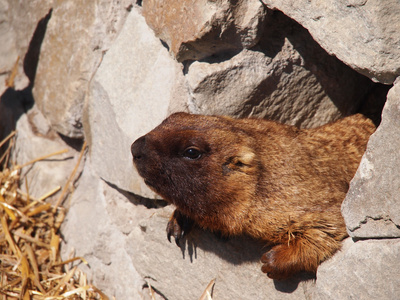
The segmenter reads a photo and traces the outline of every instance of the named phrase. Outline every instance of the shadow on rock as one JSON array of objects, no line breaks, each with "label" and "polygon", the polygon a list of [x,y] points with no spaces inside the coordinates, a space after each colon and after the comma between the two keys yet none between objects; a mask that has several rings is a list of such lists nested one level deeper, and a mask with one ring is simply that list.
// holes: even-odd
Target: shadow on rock
[{"label": "shadow on rock", "polygon": [[[46,16],[39,21],[31,40],[23,63],[24,71],[28,78],[30,83],[24,90],[15,90],[12,82],[0,98],[0,140],[8,136],[16,128],[16,124],[21,115],[27,112],[34,105],[34,99],[32,93],[39,57],[41,47],[45,34],[48,22],[51,17],[51,9]],[[8,146],[7,142],[0,150],[0,155]]]},{"label": "shadow on rock", "polygon": [[[17,91],[10,87],[0,96],[0,142],[4,139],[15,130],[18,119],[30,108],[31,108],[33,103],[31,94],[30,89],[26,89],[21,91]],[[1,145],[0,152],[0,157],[2,157],[4,153],[6,153],[9,146],[9,141]]]},{"label": "shadow on rock", "polygon": [[244,235],[243,236],[225,237],[219,234],[215,234],[201,229],[196,226],[189,234],[189,235],[180,242],[180,246],[184,259],[186,251],[191,261],[196,258],[197,248],[199,248],[205,251],[214,253],[219,257],[235,265],[251,262],[259,262],[262,255],[266,250],[265,244],[261,242]]},{"label": "shadow on rock", "polygon": [[316,280],[316,278],[315,274],[304,272],[297,274],[290,278],[286,280],[274,280],[274,284],[276,289],[277,290],[284,293],[291,293],[295,291],[300,283],[300,282],[307,281]]},{"label": "shadow on rock", "polygon": [[[211,252],[215,254],[222,259],[231,263],[235,266],[246,263],[254,263],[254,272],[259,272],[267,277],[267,275],[262,273],[260,259],[262,255],[269,250],[271,246],[266,246],[264,242],[255,240],[250,237],[243,235],[229,238],[203,230],[199,228],[194,228],[187,237],[183,238],[180,243],[180,248],[182,253],[183,259],[189,258],[192,263],[197,257],[197,249],[199,248],[204,251]],[[316,279],[315,274],[303,272],[295,275],[287,280],[273,280],[276,290],[285,293],[293,293],[298,287],[300,282],[314,280]]]}]

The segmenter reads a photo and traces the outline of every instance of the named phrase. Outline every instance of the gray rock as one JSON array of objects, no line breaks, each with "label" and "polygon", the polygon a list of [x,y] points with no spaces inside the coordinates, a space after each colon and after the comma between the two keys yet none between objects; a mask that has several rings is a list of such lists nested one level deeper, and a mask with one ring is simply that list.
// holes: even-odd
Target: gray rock
[{"label": "gray rock", "polygon": [[[13,159],[20,165],[30,162],[43,156],[67,149],[67,153],[56,155],[47,159],[39,161],[22,168],[21,176],[27,181],[21,185],[21,190],[26,191],[26,183],[28,186],[30,196],[37,198],[41,197],[58,187],[63,188],[71,174],[77,163],[79,153],[64,142],[49,125],[47,121],[35,106],[27,113],[22,115],[18,120],[16,128],[17,133],[13,155]],[[49,199],[57,200],[61,192],[59,192]],[[78,169],[77,178],[82,170],[82,166]]]},{"label": "gray rock", "polygon": [[304,26],[321,46],[329,53],[335,56],[355,70],[375,81],[387,84],[393,83],[394,79],[400,75],[400,3],[396,0],[381,1],[377,0],[360,0],[356,1],[342,0],[312,0],[289,1],[281,0],[262,0],[270,9],[278,9]]},{"label": "gray rock", "polygon": [[344,241],[343,249],[331,259],[327,261],[318,268],[317,279],[313,288],[310,299],[320,300],[353,299],[398,299],[400,292],[400,279],[399,275],[400,265],[400,239],[374,240],[369,240],[354,242],[350,238]]},{"label": "gray rock", "polygon": [[354,178],[351,183],[350,189],[342,206],[342,213],[345,219],[349,234],[355,238],[370,238],[393,237],[400,237],[400,199],[398,193],[400,190],[400,119],[400,82],[398,79],[395,84],[388,93],[388,96],[382,116],[382,122],[375,133],[371,137],[360,165]]},{"label": "gray rock", "polygon": [[7,0],[0,0],[0,44],[2,45],[0,48],[0,96],[6,89],[6,81],[12,69],[14,64],[17,60],[18,54],[16,45],[15,34],[11,27],[10,21],[9,10],[9,5]]},{"label": "gray rock", "polygon": [[[94,282],[95,286],[111,298],[113,295],[117,299],[141,299],[142,286],[146,283],[137,272],[131,258],[127,253],[126,243],[129,232],[135,229],[140,232],[139,227],[135,226],[138,213],[133,205],[128,202],[125,197],[99,179],[92,171],[89,162],[87,162],[77,187],[67,205],[68,213],[62,227],[63,237],[66,243],[62,245],[62,257],[67,260],[71,254],[84,257],[90,263],[88,268],[82,263],[79,268],[86,273],[90,282]],[[115,209],[125,216],[118,224],[112,223],[107,210],[107,206],[111,209]]]},{"label": "gray rock", "polygon": [[92,1],[79,3],[70,0],[55,3],[42,45],[33,94],[39,108],[57,132],[72,138],[83,138],[82,119],[82,111],[88,85],[101,60],[104,53],[109,47],[111,42],[116,36],[124,22],[132,3],[128,0],[120,1],[104,1],[100,3]]},{"label": "gray rock", "polygon": [[[156,195],[147,188],[133,166],[130,146],[134,140],[157,126],[167,115],[169,108],[170,102],[179,100],[179,95],[172,92],[175,86],[182,82],[184,78],[179,64],[171,58],[167,51],[146,24],[143,18],[136,9],[132,9],[121,32],[113,45],[104,57],[90,87],[84,121],[85,135],[90,148],[90,154],[94,170],[100,177],[122,189],[151,198]],[[135,48],[131,45],[135,41]]]},{"label": "gray rock", "polygon": [[143,2],[143,13],[149,26],[153,29],[157,36],[169,46],[171,53],[175,56],[178,61],[193,60],[197,60],[222,52],[232,50],[239,50],[245,48],[250,48],[257,43],[263,29],[263,25],[266,13],[265,8],[260,1],[254,0],[229,1],[223,0],[212,1],[200,0],[189,1],[165,0],[151,0]]},{"label": "gray rock", "polygon": [[186,77],[190,91],[189,110],[194,113],[228,115],[240,117],[263,117],[302,127],[315,127],[356,112],[361,102],[371,86],[371,82],[336,59],[330,56],[314,42],[308,32],[287,17],[280,13],[274,12],[269,15],[266,25],[268,29],[261,38],[258,46],[250,50],[246,49],[231,57],[222,56],[207,60],[193,62],[188,69]]},{"label": "gray rock", "polygon": [[35,32],[43,30],[40,35],[45,34],[45,28],[41,28],[42,25],[46,25],[46,17],[49,13],[54,5],[54,0],[33,0],[26,2],[7,0],[8,4],[10,25],[12,29],[11,31],[14,35],[17,52],[20,57],[20,63],[26,65],[22,66],[26,69],[27,59],[26,54],[29,50],[34,51],[40,50],[41,48],[31,49],[41,45],[34,44],[38,41],[34,40],[39,36],[34,36]]},{"label": "gray rock", "polygon": [[[9,87],[21,90],[28,86],[30,72],[32,68],[31,59],[33,53],[27,53],[30,44],[34,38],[33,34],[37,29],[38,22],[45,17],[51,7],[52,1],[40,0],[34,0],[26,2],[7,0],[1,0],[0,3],[0,89],[0,96]],[[14,71],[14,65],[16,65],[16,69]]]}]

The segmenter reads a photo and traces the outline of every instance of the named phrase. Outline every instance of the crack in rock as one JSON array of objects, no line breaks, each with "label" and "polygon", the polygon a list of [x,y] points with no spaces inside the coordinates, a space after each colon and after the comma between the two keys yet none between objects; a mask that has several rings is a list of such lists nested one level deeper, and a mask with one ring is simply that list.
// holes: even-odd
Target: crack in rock
[{"label": "crack in rock", "polygon": [[357,238],[393,238],[400,237],[400,226],[393,221],[389,215],[384,216],[378,216],[374,217],[370,216],[366,216],[359,224],[358,226],[348,229],[352,232],[357,232]]}]

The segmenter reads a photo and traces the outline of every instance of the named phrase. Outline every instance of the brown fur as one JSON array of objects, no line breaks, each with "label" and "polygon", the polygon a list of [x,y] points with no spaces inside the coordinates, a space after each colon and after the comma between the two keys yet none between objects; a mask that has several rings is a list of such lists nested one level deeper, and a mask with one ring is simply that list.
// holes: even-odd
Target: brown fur
[{"label": "brown fur", "polygon": [[239,119],[178,113],[172,115],[156,128],[132,144],[132,154],[139,173],[150,187],[177,208],[167,227],[168,237],[173,235],[178,241],[189,228],[192,221],[206,229],[228,235],[247,234],[275,246],[262,256],[263,270],[271,278],[284,279],[300,271],[315,272],[320,263],[334,254],[340,247],[340,241],[347,236],[340,208],[350,182],[357,168],[369,137],[376,128],[371,121],[360,115],[355,115],[315,129],[300,129],[270,121],[254,119]]}]

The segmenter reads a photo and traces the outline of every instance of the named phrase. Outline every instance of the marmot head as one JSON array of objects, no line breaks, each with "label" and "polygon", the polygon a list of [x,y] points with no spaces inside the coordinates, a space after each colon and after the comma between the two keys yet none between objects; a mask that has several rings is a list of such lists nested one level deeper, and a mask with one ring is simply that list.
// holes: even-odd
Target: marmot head
[{"label": "marmot head", "polygon": [[170,116],[152,131],[136,140],[131,147],[134,163],[139,173],[150,187],[167,201],[174,204],[183,212],[190,216],[195,215],[200,218],[205,215],[210,216],[216,213],[220,214],[224,212],[229,213],[230,209],[238,209],[245,210],[249,203],[246,199],[250,199],[255,192],[257,181],[257,176],[260,172],[260,163],[254,150],[256,145],[256,139],[237,124],[237,120],[226,117],[195,115],[184,113],[177,113]]}]

